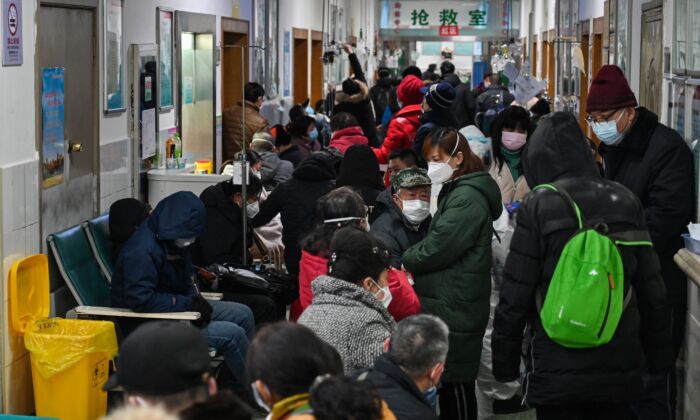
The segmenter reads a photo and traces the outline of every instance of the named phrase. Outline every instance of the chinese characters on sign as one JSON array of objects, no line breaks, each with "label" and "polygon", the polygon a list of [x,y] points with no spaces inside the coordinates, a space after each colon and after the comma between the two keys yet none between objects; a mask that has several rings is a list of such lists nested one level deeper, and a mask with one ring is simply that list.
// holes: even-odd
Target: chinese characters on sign
[{"label": "chinese characters on sign", "polygon": [[21,65],[23,61],[21,13],[22,9],[22,2],[18,0],[3,0],[2,9],[2,22],[0,24],[3,28],[3,38],[0,42],[3,46],[2,64],[5,66],[17,65]]},{"label": "chinese characters on sign", "polygon": [[[451,8],[446,8],[441,10],[437,16],[437,20],[433,17],[433,26],[438,26],[440,31],[440,36],[453,36],[459,34],[459,26],[487,26],[487,21],[486,17],[487,13],[483,10],[472,10],[468,12],[469,18],[463,17],[461,21],[459,12]],[[431,14],[423,8],[419,9],[413,9],[410,14],[410,18],[411,26],[427,27],[431,27]],[[396,19],[395,23],[400,20],[400,12],[396,11],[395,14]]]}]

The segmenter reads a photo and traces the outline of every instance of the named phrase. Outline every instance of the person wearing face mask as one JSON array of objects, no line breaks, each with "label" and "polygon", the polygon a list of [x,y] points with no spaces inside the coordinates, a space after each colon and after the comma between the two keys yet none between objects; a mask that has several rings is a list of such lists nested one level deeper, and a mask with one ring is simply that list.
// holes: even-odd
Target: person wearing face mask
[{"label": "person wearing face mask", "polygon": [[316,126],[315,120],[313,117],[302,115],[289,123],[286,128],[287,133],[291,136],[291,145],[297,146],[303,160],[306,159],[310,154],[312,152],[321,150],[321,146],[318,140],[318,130]]},{"label": "person wearing face mask", "polygon": [[436,409],[435,390],[441,379],[449,346],[448,336],[449,332],[447,325],[439,318],[432,315],[423,314],[409,317],[398,323],[397,328],[389,340],[387,352],[381,355],[376,361],[373,369],[358,377],[370,381],[376,388],[380,396],[399,419],[406,420],[437,420]]},{"label": "person wearing face mask", "polygon": [[405,250],[419,242],[426,236],[431,220],[429,212],[430,187],[431,183],[426,171],[421,168],[408,168],[393,175],[391,187],[380,194],[377,200],[385,205],[386,209],[371,226],[371,234],[388,246],[391,253],[393,268],[400,269],[402,265],[402,256]]},{"label": "person wearing face mask", "polygon": [[343,364],[340,356],[336,350],[306,327],[295,323],[280,322],[264,327],[256,336],[251,345],[246,364],[253,394],[258,406],[268,413],[267,420],[396,420],[395,416],[368,382],[343,377]]},{"label": "person wearing face mask", "polygon": [[[673,257],[684,245],[681,236],[693,216],[695,190],[693,157],[689,147],[678,133],[659,122],[658,116],[643,107],[639,107],[635,95],[631,90],[623,73],[616,65],[603,66],[592,82],[587,101],[588,120],[589,124],[600,141],[599,151],[603,159],[605,178],[618,182],[630,189],[640,199],[645,210],[645,218],[655,249],[659,255],[662,273],[668,294],[668,302],[673,311],[673,339],[674,353],[677,358],[684,341],[687,306],[687,277],[673,261]],[[635,411],[640,419],[668,419],[667,413],[675,411],[675,379],[661,376],[646,378],[650,389],[648,397]]]},{"label": "person wearing face mask", "polygon": [[276,152],[276,139],[270,134],[266,132],[261,132],[255,134],[251,143],[251,150],[259,154],[261,162],[260,174],[260,178],[266,190],[271,191],[279,184],[290,179],[292,175],[294,168],[293,164],[286,160],[281,159]]},{"label": "person wearing face mask", "polygon": [[528,138],[535,129],[527,111],[519,106],[510,106],[501,112],[494,121],[491,128],[491,134],[493,154],[493,161],[488,173],[498,182],[504,206],[512,203],[521,201],[530,190],[524,177],[520,160]]},{"label": "person wearing face mask", "polygon": [[423,113],[419,119],[420,125],[413,140],[412,147],[419,157],[419,166],[427,169],[427,163],[423,155],[423,144],[426,137],[436,128],[459,128],[458,124],[453,114],[450,110],[456,96],[455,88],[449,83],[445,82],[440,82],[431,85],[423,89],[424,93],[424,97],[421,106]]},{"label": "person wearing face mask", "polygon": [[[265,92],[263,88],[260,84],[253,82],[245,84],[244,91],[244,101],[222,111],[222,161],[233,160],[235,154],[241,150],[244,143],[249,144],[253,137],[253,134],[262,130],[268,126],[268,122],[260,113],[260,108],[264,101]],[[243,121],[243,114],[245,114],[245,126],[242,125]]]},{"label": "person wearing face mask", "polygon": [[423,154],[429,165],[428,174],[434,186],[442,185],[438,199],[438,206],[427,235],[423,240],[404,252],[402,260],[405,267],[416,278],[414,287],[420,299],[423,312],[439,316],[449,325],[451,350],[448,354],[443,379],[443,387],[439,390],[441,419],[476,419],[477,411],[474,382],[479,368],[483,336],[487,325],[490,306],[493,221],[500,217],[503,207],[498,185],[483,169],[483,163],[471,150],[465,137],[455,129],[443,128],[432,132],[425,140]]},{"label": "person wearing face mask", "polygon": [[[290,320],[297,320],[301,314],[313,301],[312,282],[319,277],[326,275],[330,253],[330,244],[334,234],[341,228],[350,227],[365,231],[369,228],[367,220],[367,210],[361,197],[349,187],[341,187],[329,193],[320,200],[317,208],[318,222],[311,232],[302,240],[302,255],[300,263],[299,284],[299,300],[293,304],[290,310]],[[404,273],[397,270],[390,270],[388,277],[389,287],[393,297],[392,301],[388,308],[389,312],[395,319],[399,320],[419,312],[420,308],[417,297]]]},{"label": "person wearing face mask", "polygon": [[308,327],[322,339],[333,346],[341,355],[345,373],[350,374],[358,370],[371,368],[376,358],[383,353],[383,343],[395,329],[395,321],[387,309],[392,300],[392,294],[388,286],[387,277],[390,264],[389,253],[381,243],[366,232],[354,227],[346,227],[337,231],[334,235],[329,249],[328,274],[318,278],[312,282],[313,299],[311,304],[300,317],[298,322]]},{"label": "person wearing face mask", "polygon": [[[206,222],[206,209],[201,200],[191,192],[177,192],[160,201],[153,212],[124,245],[115,265],[111,286],[111,307],[130,309],[137,312],[153,313],[193,311],[201,313],[201,317],[194,323],[207,339],[209,347],[215,348],[223,357],[233,377],[233,387],[239,389],[243,386],[244,374],[244,361],[249,342],[255,331],[253,314],[247,306],[238,303],[221,301],[208,301],[203,298],[195,284],[191,252],[189,248],[204,231]],[[125,336],[136,327],[133,322],[119,323]]]}]

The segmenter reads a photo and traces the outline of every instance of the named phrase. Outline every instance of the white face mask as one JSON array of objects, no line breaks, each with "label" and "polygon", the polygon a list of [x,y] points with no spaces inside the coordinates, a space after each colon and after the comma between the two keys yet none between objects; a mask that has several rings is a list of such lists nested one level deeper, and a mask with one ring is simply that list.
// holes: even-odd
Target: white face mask
[{"label": "white face mask", "polygon": [[254,383],[251,384],[254,398],[259,407],[269,413],[271,410],[269,406],[265,403],[258,390]]},{"label": "white face mask", "polygon": [[175,239],[174,242],[175,246],[179,248],[186,248],[193,244],[195,242],[196,238],[186,238],[184,239]]},{"label": "white face mask", "polygon": [[419,199],[417,200],[401,200],[403,204],[403,208],[402,211],[407,220],[411,223],[415,225],[419,225],[428,217],[430,208],[430,203]]},{"label": "white face mask", "polygon": [[[381,288],[378,283],[372,279],[371,278],[372,283],[374,283],[379,289],[380,290],[373,295],[382,303],[382,305],[386,308],[388,308],[393,298],[393,297],[390,290],[388,286]],[[379,298],[379,294],[383,294],[383,298]]]},{"label": "white face mask", "polygon": [[461,137],[458,137],[457,141],[447,161],[443,162],[428,162],[428,175],[431,180],[433,184],[442,184],[449,180],[452,176],[456,169],[451,167],[449,163],[457,149]]},{"label": "white face mask", "polygon": [[246,209],[247,215],[249,218],[253,218],[258,214],[260,210],[258,201],[255,201],[255,202],[247,204]]}]

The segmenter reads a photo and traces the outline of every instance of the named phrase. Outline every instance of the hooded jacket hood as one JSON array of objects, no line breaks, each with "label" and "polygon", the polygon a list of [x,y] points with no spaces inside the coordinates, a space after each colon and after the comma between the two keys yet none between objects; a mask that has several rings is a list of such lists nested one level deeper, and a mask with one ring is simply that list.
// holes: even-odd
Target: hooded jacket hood
[{"label": "hooded jacket hood", "polygon": [[350,95],[342,91],[336,92],[335,96],[336,104],[345,103],[361,103],[369,98],[369,89],[366,83],[359,80],[354,80],[359,86],[360,92]]},{"label": "hooded jacket hood", "polygon": [[182,191],[173,194],[160,201],[151,215],[148,220],[148,227],[157,235],[159,240],[169,240],[199,237],[204,230],[205,226],[206,216],[205,206],[199,198],[191,192],[186,191]]},{"label": "hooded jacket hood", "polygon": [[293,178],[306,181],[323,181],[334,180],[337,176],[332,158],[325,153],[312,153],[308,158],[302,161],[293,173]]},{"label": "hooded jacket hood", "polygon": [[600,177],[590,148],[574,116],[566,112],[556,112],[542,119],[527,143],[521,159],[522,168],[527,182],[532,188],[543,183],[550,183],[564,177],[580,176],[584,175]]},{"label": "hooded jacket hood", "polygon": [[486,199],[487,203],[493,221],[499,218],[503,210],[500,191],[496,182],[487,172],[480,171],[462,176],[450,183],[445,184],[445,188],[449,189],[445,192],[448,193],[453,189],[466,188],[472,188],[478,190]]}]

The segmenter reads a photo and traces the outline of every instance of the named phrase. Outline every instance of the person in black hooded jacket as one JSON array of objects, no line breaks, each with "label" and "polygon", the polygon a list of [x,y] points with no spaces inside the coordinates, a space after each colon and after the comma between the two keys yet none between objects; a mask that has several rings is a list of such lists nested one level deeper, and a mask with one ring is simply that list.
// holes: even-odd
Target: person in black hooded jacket
[{"label": "person in black hooded jacket", "polygon": [[323,152],[314,152],[296,168],[290,180],[279,185],[260,206],[260,211],[252,220],[252,226],[257,227],[267,224],[279,213],[281,217],[283,228],[282,238],[285,248],[285,264],[288,272],[295,277],[299,275],[299,262],[301,258],[301,249],[300,240],[314,224],[314,210],[319,199],[334,188],[337,174],[334,165],[334,158],[330,153]]},{"label": "person in black hooded jacket", "polygon": [[[527,196],[517,214],[517,224],[504,270],[499,302],[496,309],[492,342],[494,376],[501,382],[519,379],[523,332],[526,324],[530,324],[525,399],[528,405],[537,407],[537,419],[563,419],[575,414],[577,419],[622,419],[628,416],[628,405],[642,394],[642,370],[645,364],[654,371],[665,371],[673,366],[670,337],[670,313],[665,303],[666,295],[658,258],[653,248],[648,246],[619,246],[624,268],[624,288],[633,292],[610,342],[595,348],[564,348],[550,339],[544,329],[535,303],[537,295],[545,296],[562,250],[567,242],[578,229],[578,222],[570,205],[561,195],[548,189],[536,189]],[[559,112],[541,120],[529,141],[522,158],[523,170],[529,184],[533,186],[550,183],[567,192],[579,207],[584,219],[592,223],[604,223],[610,236],[620,232],[636,231],[648,236],[643,207],[633,193],[621,185],[601,177],[575,117],[569,113]]]},{"label": "person in black hooded jacket", "polygon": [[370,147],[361,145],[355,145],[348,148],[344,156],[336,183],[336,187],[348,186],[352,188],[361,195],[368,209],[368,220],[369,224],[373,223],[379,215],[375,210],[377,197],[384,190],[383,183],[378,161],[374,153]]},{"label": "person in black hooded jacket", "polygon": [[458,125],[457,128],[462,128],[474,124],[474,118],[476,111],[476,102],[471,90],[467,84],[461,82],[460,78],[455,73],[455,68],[454,64],[448,61],[444,61],[441,65],[441,80],[450,83],[455,90],[455,99],[450,108]]}]

